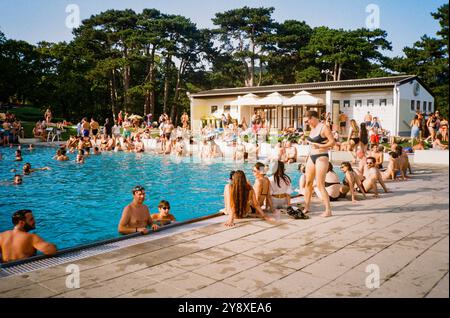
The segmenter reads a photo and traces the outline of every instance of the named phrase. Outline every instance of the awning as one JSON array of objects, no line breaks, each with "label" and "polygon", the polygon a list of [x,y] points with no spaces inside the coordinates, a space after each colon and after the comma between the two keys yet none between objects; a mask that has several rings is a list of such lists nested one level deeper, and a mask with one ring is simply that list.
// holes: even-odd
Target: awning
[{"label": "awning", "polygon": [[230,104],[232,106],[250,106],[261,105],[259,101],[262,99],[257,96],[257,95],[251,93],[243,96],[238,96],[238,99],[231,101]]},{"label": "awning", "polygon": [[306,91],[301,91],[285,101],[284,101],[283,105],[323,105],[324,103],[323,99],[321,98],[315,97],[310,93]]},{"label": "awning", "polygon": [[259,104],[262,105],[283,105],[283,103],[289,98],[287,98],[283,96],[279,93],[278,92],[274,92],[263,98],[259,100]]}]

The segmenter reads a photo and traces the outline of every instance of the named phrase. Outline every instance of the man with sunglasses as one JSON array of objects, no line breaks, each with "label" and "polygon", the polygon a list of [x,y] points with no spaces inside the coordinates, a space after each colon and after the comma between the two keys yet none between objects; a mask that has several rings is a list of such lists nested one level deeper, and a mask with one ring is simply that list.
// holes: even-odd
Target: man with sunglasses
[{"label": "man with sunglasses", "polygon": [[362,178],[362,184],[367,192],[373,192],[376,198],[378,196],[378,192],[377,183],[379,182],[385,192],[388,193],[388,190],[385,185],[381,174],[379,170],[375,165],[377,160],[373,157],[367,157],[366,162],[366,166],[364,170],[364,174]]},{"label": "man with sunglasses", "polygon": [[145,199],[145,189],[141,186],[137,185],[132,189],[133,201],[128,205],[124,209],[118,226],[118,230],[120,234],[129,234],[139,232],[146,235],[149,231],[146,226],[151,226],[152,230],[155,231],[160,227],[158,225],[153,223],[149,210],[148,206],[143,203]]}]

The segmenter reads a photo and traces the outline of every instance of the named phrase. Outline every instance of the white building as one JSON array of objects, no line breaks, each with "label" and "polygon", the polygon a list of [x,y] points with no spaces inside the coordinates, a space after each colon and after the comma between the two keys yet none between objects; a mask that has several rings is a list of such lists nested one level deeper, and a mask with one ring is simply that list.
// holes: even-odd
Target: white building
[{"label": "white building", "polygon": [[[220,118],[222,114],[229,114],[240,122],[244,117],[248,124],[254,110],[264,110],[272,127],[280,129],[290,126],[298,127],[302,125],[303,117],[307,110],[315,110],[322,114],[329,111],[332,115],[333,122],[338,123],[339,110],[345,113],[350,119],[354,119],[359,123],[363,121],[367,112],[378,118],[383,128],[388,130],[395,135],[410,135],[409,123],[414,116],[417,109],[427,113],[434,111],[434,98],[431,92],[416,75],[401,75],[388,77],[337,81],[251,87],[216,89],[190,94],[191,105],[190,116],[193,130],[201,129],[206,123],[220,124],[213,118]],[[294,105],[290,106],[278,105],[231,106],[233,101],[247,94],[251,93],[263,98],[269,94],[277,92],[288,98],[301,91],[307,91],[323,103],[314,106],[302,105]]]}]

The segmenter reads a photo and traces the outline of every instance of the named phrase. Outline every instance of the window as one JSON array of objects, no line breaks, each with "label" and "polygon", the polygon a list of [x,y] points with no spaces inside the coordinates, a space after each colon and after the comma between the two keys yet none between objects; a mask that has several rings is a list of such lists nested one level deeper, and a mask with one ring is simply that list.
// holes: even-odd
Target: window
[{"label": "window", "polygon": [[423,101],[423,112],[426,112],[427,108],[427,102],[425,101]]},{"label": "window", "polygon": [[416,110],[420,111],[420,101],[416,101]]},{"label": "window", "polygon": [[361,107],[362,105],[362,100],[355,100],[355,107]]},{"label": "window", "polygon": [[231,108],[231,106],[224,106],[224,112],[230,112]]},{"label": "window", "polygon": [[344,99],[343,104],[344,109],[346,107],[350,108],[350,100],[345,100]]},{"label": "window", "polygon": [[386,106],[387,104],[387,99],[380,99],[379,106]]},{"label": "window", "polygon": [[270,127],[278,128],[278,122],[277,109],[274,107],[262,107],[260,108],[256,108],[253,110],[259,111],[263,120],[265,120],[266,124],[272,126]]},{"label": "window", "polygon": [[211,113],[215,113],[218,109],[218,106],[211,106]]},{"label": "window", "polygon": [[374,100],[372,99],[368,99],[367,102],[367,106],[369,107],[373,107],[374,105]]},{"label": "window", "polygon": [[432,112],[432,102],[429,102],[428,105],[428,111],[431,112]]},{"label": "window", "polygon": [[283,107],[282,112],[282,129],[287,128],[291,126],[293,126],[294,122],[293,109],[293,107]]},{"label": "window", "polygon": [[412,100],[411,101],[410,111],[414,112],[415,110],[415,102],[416,101]]}]

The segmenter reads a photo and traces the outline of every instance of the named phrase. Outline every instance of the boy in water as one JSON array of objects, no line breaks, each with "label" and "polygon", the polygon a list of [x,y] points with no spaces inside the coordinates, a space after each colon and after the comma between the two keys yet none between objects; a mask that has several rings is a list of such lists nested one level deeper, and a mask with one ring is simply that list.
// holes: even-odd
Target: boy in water
[{"label": "boy in water", "polygon": [[152,221],[161,225],[166,225],[171,223],[172,222],[176,221],[176,220],[173,214],[170,214],[170,206],[169,202],[165,200],[161,200],[159,204],[158,205],[158,211],[160,212],[151,215]]}]

